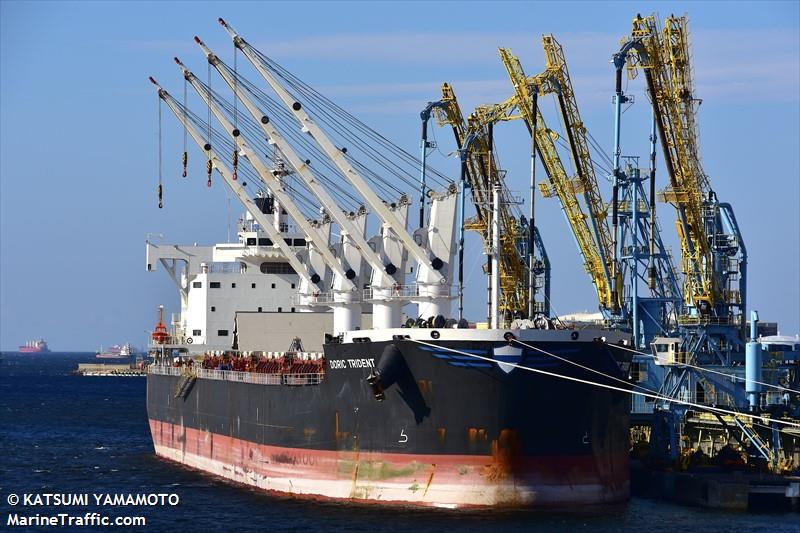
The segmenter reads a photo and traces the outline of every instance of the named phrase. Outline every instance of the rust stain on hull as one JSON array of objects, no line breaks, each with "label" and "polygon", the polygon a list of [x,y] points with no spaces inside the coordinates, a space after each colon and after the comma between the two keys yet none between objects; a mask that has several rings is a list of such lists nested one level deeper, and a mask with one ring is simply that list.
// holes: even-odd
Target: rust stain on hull
[{"label": "rust stain on hull", "polygon": [[513,475],[514,471],[518,469],[521,456],[522,445],[517,430],[503,429],[497,439],[492,440],[491,446],[492,452],[492,462],[485,467],[483,474],[490,480],[495,482],[503,480]]},{"label": "rust stain on hull", "polygon": [[431,467],[431,471],[422,496],[423,498],[426,496],[429,489],[433,480],[434,474],[435,474],[436,464],[432,464]]}]

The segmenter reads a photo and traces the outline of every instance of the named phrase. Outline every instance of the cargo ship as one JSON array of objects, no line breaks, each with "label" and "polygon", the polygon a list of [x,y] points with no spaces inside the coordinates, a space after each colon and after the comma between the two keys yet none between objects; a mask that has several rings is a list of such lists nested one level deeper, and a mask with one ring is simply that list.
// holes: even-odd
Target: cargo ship
[{"label": "cargo ship", "polygon": [[[540,349],[611,376],[624,379],[629,358],[596,337],[609,332],[557,330],[475,330],[401,329],[360,331],[345,335],[341,342],[326,344],[322,354],[287,353],[262,362],[265,369],[272,361],[274,370],[267,372],[190,368],[159,359],[149,370],[147,391],[150,428],[158,456],[241,483],[279,494],[367,503],[406,504],[451,508],[478,507],[558,506],[624,501],[629,497],[628,426],[629,399],[626,394],[557,378],[552,374],[595,380],[592,372],[539,353]],[[528,349],[506,339],[512,336],[536,348]],[[545,370],[548,374],[530,372],[525,369]]]},{"label": "cargo ship", "polygon": [[[278,251],[251,244],[267,237],[248,212],[240,220],[239,242],[206,246],[147,243],[147,269],[184,262],[173,279],[182,294],[181,312],[165,320],[162,312],[152,335],[147,381],[147,411],[156,455],[165,459],[275,494],[366,504],[427,506],[447,508],[547,507],[619,502],[629,498],[629,397],[625,390],[630,366],[630,335],[594,326],[578,330],[551,319],[512,321],[504,327],[438,318],[406,320],[405,327],[375,328],[375,311],[361,315],[361,328],[335,334],[334,312],[295,309],[300,276],[290,271]],[[285,223],[285,239],[294,242],[293,226]]]},{"label": "cargo ship", "polygon": [[[160,99],[207,159],[208,185],[219,175],[246,209],[236,224],[238,241],[206,246],[146,242],[146,270],[166,269],[180,296],[180,311],[166,321],[162,309],[151,337],[147,385],[147,412],[156,455],[164,459],[272,493],[352,503],[452,508],[557,507],[625,501],[629,496],[629,402],[630,334],[607,326],[578,328],[549,316],[549,267],[533,227],[513,209],[514,197],[501,182],[505,173],[493,166],[487,175],[467,174],[486,170],[486,165],[461,164],[461,185],[426,166],[426,126],[434,103],[423,112],[422,160],[404,151],[258,53],[221,20],[237,46],[277,95],[274,100],[225,65],[196,37],[208,61],[230,87],[249,114],[229,115],[232,107],[176,60],[185,80],[201,97],[222,128],[205,122],[151,78]],[[464,229],[481,231],[486,258],[484,282],[464,280]],[[487,295],[485,322],[466,320],[462,300],[470,290]],[[398,187],[414,185],[421,167],[419,229],[408,229],[410,198]],[[347,147],[328,137],[312,116],[322,116],[332,130],[351,129]],[[466,220],[464,183],[469,178],[477,217]],[[297,205],[313,197],[313,219]],[[295,153],[294,142],[313,157]],[[491,129],[481,145],[492,146]],[[366,224],[370,214],[379,224]],[[399,198],[381,199],[399,191]]]},{"label": "cargo ship", "polygon": [[20,345],[18,349],[20,353],[49,353],[50,350],[46,342],[42,339],[27,341],[24,345]]},{"label": "cargo ship", "polygon": [[107,351],[103,351],[102,346],[96,353],[96,359],[130,359],[133,354],[134,356],[134,350],[129,342],[123,345],[115,345],[110,347]]}]

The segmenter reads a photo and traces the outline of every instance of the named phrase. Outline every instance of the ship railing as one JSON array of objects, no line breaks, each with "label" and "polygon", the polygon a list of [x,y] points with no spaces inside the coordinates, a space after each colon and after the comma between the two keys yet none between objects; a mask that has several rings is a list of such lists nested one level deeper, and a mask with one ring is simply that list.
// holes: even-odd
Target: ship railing
[{"label": "ship railing", "polygon": [[[198,379],[209,379],[267,385],[318,385],[324,380],[324,373],[269,374],[265,373],[212,369],[195,368],[195,372]],[[182,376],[184,372],[184,367],[178,367],[162,365],[150,365],[149,372],[153,374],[173,376]]]},{"label": "ship railing", "polygon": [[178,367],[163,365],[153,364],[148,367],[148,372],[152,374],[164,375],[169,376],[181,376],[183,373],[183,367]]},{"label": "ship railing", "polygon": [[693,316],[683,315],[678,317],[678,324],[682,326],[703,325],[738,325],[741,321],[734,316],[723,317],[707,316]]},{"label": "ship railing", "polygon": [[317,291],[309,294],[299,294],[293,295],[291,301],[293,305],[321,305],[334,303],[336,301],[335,292],[329,291],[321,292]]},{"label": "ship railing", "polygon": [[216,369],[201,369],[196,370],[198,379],[209,379],[231,381],[245,383],[249,383],[271,385],[281,385],[281,374],[270,374],[250,372],[222,370]]},{"label": "ship railing", "polygon": [[157,342],[151,338],[148,343],[148,348],[152,349],[164,347],[181,346],[186,345],[187,337],[183,336],[169,335],[164,338],[163,342]]},{"label": "ship railing", "polygon": [[[296,294],[292,296],[291,304],[301,306],[305,305],[309,306],[332,305],[338,302],[337,291],[316,291],[306,294]],[[357,303],[360,301],[357,292],[347,293],[343,293],[339,292],[338,294],[343,297],[340,302],[353,303]]]},{"label": "ship railing", "polygon": [[[410,284],[395,284],[390,287],[382,289],[377,289],[370,287],[363,289],[362,294],[362,301],[367,302],[371,302],[393,300],[405,300],[417,298],[427,298],[433,295],[426,294],[425,285],[416,283]],[[436,295],[437,298],[453,298],[454,294],[452,288],[448,286],[448,290]]]}]

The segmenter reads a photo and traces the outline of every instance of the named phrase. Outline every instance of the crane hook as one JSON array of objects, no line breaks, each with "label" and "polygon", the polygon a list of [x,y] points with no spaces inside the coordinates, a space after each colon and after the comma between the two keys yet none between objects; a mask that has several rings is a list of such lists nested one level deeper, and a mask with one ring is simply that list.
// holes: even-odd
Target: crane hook
[{"label": "crane hook", "polygon": [[235,182],[236,181],[238,176],[238,152],[234,149],[232,158],[233,172],[232,178]]},{"label": "crane hook", "polygon": [[212,161],[210,158],[207,162],[207,175],[208,177],[207,186],[210,187],[212,186],[212,182],[211,178],[213,166]]},{"label": "crane hook", "polygon": [[182,177],[187,177],[187,170],[188,156],[188,152],[184,151],[182,155],[182,166],[183,168],[182,173]]},{"label": "crane hook", "polygon": [[158,203],[158,207],[159,209],[163,208],[163,189],[161,184],[158,184],[157,189]]}]

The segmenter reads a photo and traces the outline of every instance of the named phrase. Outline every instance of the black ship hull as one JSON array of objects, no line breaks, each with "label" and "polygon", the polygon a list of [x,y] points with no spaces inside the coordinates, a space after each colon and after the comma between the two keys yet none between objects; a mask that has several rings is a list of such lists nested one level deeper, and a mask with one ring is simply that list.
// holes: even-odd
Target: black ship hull
[{"label": "black ship hull", "polygon": [[627,353],[597,340],[572,338],[570,332],[537,332],[537,339],[524,341],[535,350],[502,339],[414,340],[367,340],[325,345],[325,376],[320,383],[303,385],[248,383],[240,376],[217,376],[225,379],[197,379],[185,395],[175,396],[182,378],[169,366],[148,375],[148,414],[157,455],[264,490],[306,497],[450,507],[491,506],[552,506],[614,502],[629,498],[628,437],[629,398],[626,393],[559,378],[555,374],[625,388],[624,384],[599,374],[625,380],[627,372]]}]

